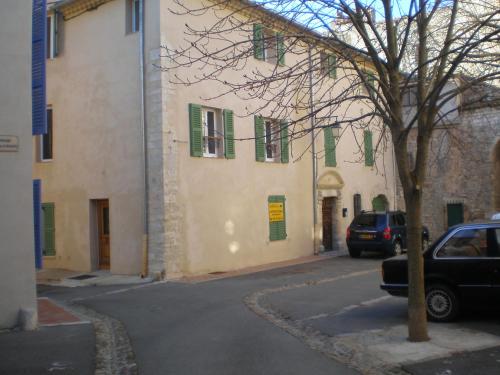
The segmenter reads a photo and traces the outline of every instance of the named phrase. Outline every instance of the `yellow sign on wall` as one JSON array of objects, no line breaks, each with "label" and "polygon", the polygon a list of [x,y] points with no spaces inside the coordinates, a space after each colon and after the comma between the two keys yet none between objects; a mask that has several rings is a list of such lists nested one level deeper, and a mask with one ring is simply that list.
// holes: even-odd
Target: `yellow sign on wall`
[{"label": "yellow sign on wall", "polygon": [[283,203],[281,202],[279,203],[270,203],[268,204],[269,210],[269,221],[271,222],[275,222],[284,221],[284,212]]}]

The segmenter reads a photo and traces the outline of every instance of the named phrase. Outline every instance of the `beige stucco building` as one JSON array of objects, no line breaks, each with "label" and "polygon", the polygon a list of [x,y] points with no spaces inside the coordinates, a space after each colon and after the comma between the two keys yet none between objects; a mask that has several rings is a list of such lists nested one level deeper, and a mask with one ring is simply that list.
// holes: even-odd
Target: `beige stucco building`
[{"label": "beige stucco building", "polygon": [[0,234],[1,240],[0,251],[2,258],[0,266],[0,329],[14,326],[18,323],[19,311],[23,309],[32,311],[32,323],[36,325],[35,268],[33,231],[32,149],[31,98],[31,2],[23,1],[9,0],[2,3],[2,12],[0,12],[0,44],[2,52],[0,56],[0,188],[1,202],[0,219],[1,227]]},{"label": "beige stucco building", "polygon": [[[318,131],[315,140],[317,170],[316,197],[314,201],[312,152],[307,152],[311,137],[304,137],[288,142],[289,135],[283,136],[283,119],[292,124],[300,118],[301,112],[288,111],[286,118],[276,118],[264,109],[255,116],[262,104],[259,100],[246,100],[233,95],[207,100],[224,89],[223,85],[206,80],[191,86],[172,84],[173,71],[158,69],[168,64],[161,46],[182,46],[186,22],[214,23],[215,17],[209,12],[196,18],[173,15],[170,0],[149,0],[144,3],[144,33],[140,33],[142,1],[122,0],[70,0],[53,7],[51,57],[47,63],[47,100],[52,118],[52,136],[34,141],[34,177],[43,180],[44,215],[55,225],[47,233],[44,266],[86,271],[109,267],[112,273],[133,274],[144,272],[154,276],[170,278],[231,270],[310,255],[321,250],[343,246],[345,231],[353,217],[355,199],[357,208],[370,209],[374,198],[382,194],[392,209],[394,201],[394,169],[391,147],[379,147],[374,161],[367,161],[363,151],[363,129],[343,132],[335,149],[335,164],[330,158],[326,167],[324,132]],[[273,65],[264,59],[249,57],[247,69],[267,69]],[[363,110],[364,103],[350,105],[347,112],[353,115]],[[196,66],[178,73],[193,76],[203,71]],[[368,139],[375,142],[380,135],[374,126]],[[293,63],[295,56],[287,56],[283,66]],[[237,73],[227,70],[228,79],[234,79]],[[339,65],[336,80],[345,73]],[[275,128],[281,136],[277,138],[270,136]],[[314,229],[314,204],[318,223]],[[235,37],[250,38],[239,32]]]}]

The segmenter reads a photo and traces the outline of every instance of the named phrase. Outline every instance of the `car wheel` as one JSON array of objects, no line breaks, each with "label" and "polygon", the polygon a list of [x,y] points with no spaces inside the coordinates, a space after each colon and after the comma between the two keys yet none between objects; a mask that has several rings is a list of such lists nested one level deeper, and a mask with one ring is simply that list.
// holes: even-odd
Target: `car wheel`
[{"label": "car wheel", "polygon": [[390,256],[394,256],[401,255],[403,252],[402,246],[400,241],[398,240],[393,243],[392,250],[387,254]]},{"label": "car wheel", "polygon": [[427,249],[429,246],[429,242],[428,238],[422,238],[422,251],[428,250]]},{"label": "car wheel", "polygon": [[361,254],[361,250],[360,249],[356,249],[350,248],[348,250],[351,257],[354,258],[359,258]]},{"label": "car wheel", "polygon": [[458,315],[459,309],[458,299],[454,291],[445,285],[436,284],[429,286],[426,290],[426,295],[425,299],[426,303],[426,308],[429,320],[439,322],[448,322],[453,320]]}]

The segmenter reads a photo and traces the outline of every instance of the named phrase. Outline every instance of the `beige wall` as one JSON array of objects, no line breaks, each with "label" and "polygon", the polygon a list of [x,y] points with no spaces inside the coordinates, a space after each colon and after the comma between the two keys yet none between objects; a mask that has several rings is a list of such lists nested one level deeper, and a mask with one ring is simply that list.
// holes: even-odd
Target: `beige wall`
[{"label": "beige wall", "polygon": [[34,177],[43,180],[43,202],[55,202],[56,256],[44,258],[44,266],[89,271],[97,266],[91,255],[93,247],[91,217],[90,201],[94,199],[109,199],[110,210],[111,258],[111,272],[122,274],[137,274],[141,271],[143,182],[142,174],[139,63],[138,33],[125,34],[125,0],[117,0],[105,4],[96,9],[64,22],[64,43],[61,55],[47,62],[47,101],[53,109],[54,149],[53,161],[40,163],[34,155]]},{"label": "beige wall", "polygon": [[[245,116],[245,107],[256,108],[258,103],[238,99],[231,95],[211,100],[206,99],[223,89],[214,82],[203,82],[189,87],[167,83],[170,77],[165,72],[162,83],[168,86],[167,95],[164,99],[166,135],[164,147],[175,150],[172,154],[179,177],[176,181],[164,182],[177,192],[173,199],[178,210],[171,223],[181,234],[178,242],[186,251],[178,257],[169,256],[168,247],[166,252],[167,276],[169,267],[182,273],[195,274],[228,270],[299,257],[313,254],[314,248],[313,228],[312,163],[309,152],[299,161],[295,161],[292,157],[289,164],[255,162],[255,146],[253,140],[236,142],[236,156],[235,160],[191,157],[189,149],[189,132],[188,103],[195,103],[217,108],[233,109],[235,113],[235,138],[254,138],[253,116]],[[320,160],[319,177],[327,170],[335,170],[344,182],[344,187],[335,193],[339,196],[339,208],[348,207],[348,217],[339,219],[338,232],[343,234],[352,219],[352,194],[361,193],[364,209],[371,209],[371,200],[379,194],[385,194],[392,203],[394,192],[392,153],[389,148],[377,161],[376,167],[365,167],[353,135],[347,132],[342,138],[337,151],[338,168],[323,168],[324,160]],[[169,19],[162,26],[162,44],[172,47],[181,46],[184,23],[210,25],[216,20],[209,13],[195,18],[173,16],[163,3],[162,19]],[[268,195],[286,195],[286,215],[287,239],[282,241],[269,241],[269,225],[267,207]],[[308,136],[293,143],[296,158],[311,142]],[[249,58],[246,64],[248,71],[255,67],[266,69],[266,63]],[[235,79],[243,73],[229,71],[225,73],[229,79]],[[318,151],[324,147],[322,133],[317,140]],[[350,110],[359,112],[363,105],[357,104]],[[362,131],[356,131],[358,142],[363,140]],[[186,75],[199,73],[195,65]],[[293,56],[287,56],[287,62],[292,63]],[[379,139],[375,131],[374,143]],[[321,218],[321,206],[317,216]]]},{"label": "beige wall", "polygon": [[0,60],[0,136],[8,135],[19,137],[19,152],[0,152],[0,189],[1,201],[0,220],[1,228],[0,232],[1,242],[0,251],[2,258],[0,267],[0,329],[16,325],[20,308],[36,309],[34,252],[33,235],[33,203],[31,167],[32,150],[31,145],[31,30],[31,2],[25,1],[8,0],[2,3],[2,10],[0,14],[0,45],[1,49]]}]

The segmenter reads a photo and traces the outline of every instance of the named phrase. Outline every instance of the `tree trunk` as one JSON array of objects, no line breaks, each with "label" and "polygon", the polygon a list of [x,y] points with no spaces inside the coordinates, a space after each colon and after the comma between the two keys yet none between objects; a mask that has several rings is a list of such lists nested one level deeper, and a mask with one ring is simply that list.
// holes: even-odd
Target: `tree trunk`
[{"label": "tree trunk", "polygon": [[420,188],[419,190],[405,191],[405,198],[407,217],[407,243],[408,265],[408,323],[409,341],[416,342],[428,341],[427,322],[425,300],[425,295],[424,276],[422,251],[422,194]]}]

